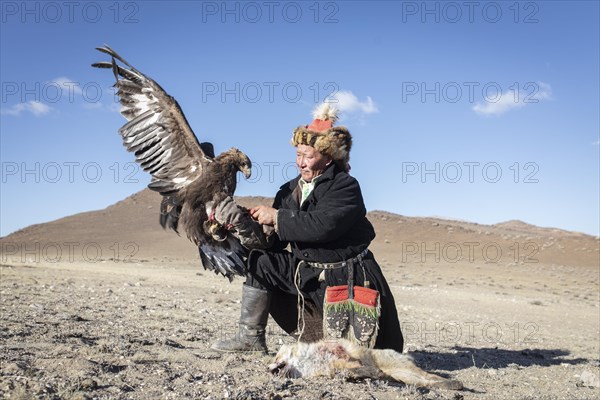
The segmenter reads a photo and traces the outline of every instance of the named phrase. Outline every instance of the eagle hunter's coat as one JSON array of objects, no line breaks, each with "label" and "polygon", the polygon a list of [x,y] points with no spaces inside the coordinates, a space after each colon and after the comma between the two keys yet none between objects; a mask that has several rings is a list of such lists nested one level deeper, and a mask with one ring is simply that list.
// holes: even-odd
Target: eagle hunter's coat
[{"label": "eagle hunter's coat", "polygon": [[[251,162],[245,154],[233,148],[215,157],[211,143],[199,143],[176,100],[170,96],[154,81],[137,70],[110,48],[106,46],[96,49],[111,56],[111,61],[91,64],[95,67],[112,69],[116,79],[115,87],[122,106],[121,113],[128,121],[119,131],[123,139],[123,143],[128,151],[135,153],[136,159],[143,169],[152,175],[152,180],[148,187],[164,196],[161,205],[160,224],[176,231],[180,225],[191,241],[199,246],[200,256],[204,267],[231,278],[236,274],[243,275],[245,271],[244,258],[248,252],[233,235],[214,221],[214,209],[222,201],[234,193],[236,186],[236,173],[241,170],[248,179],[251,172]],[[123,63],[126,67],[119,66],[115,59]]]},{"label": "eagle hunter's coat", "polygon": [[[331,163],[316,182],[313,190],[305,201],[300,205],[299,176],[284,184],[275,196],[273,207],[278,209],[278,228],[272,248],[267,251],[255,250],[250,253],[248,264],[251,272],[246,283],[259,287],[275,280],[281,285],[285,282],[294,282],[295,267],[302,261],[315,262],[339,262],[353,257],[367,248],[375,237],[375,230],[366,217],[366,209],[358,181],[343,170],[344,166]],[[364,268],[354,267],[354,281],[358,284],[369,280],[371,288],[380,292],[381,314],[375,347],[391,349],[402,352],[404,343],[393,294],[373,254],[369,251],[363,260]],[[308,341],[319,340],[322,336],[322,314],[326,287],[348,284],[348,268],[327,269],[321,281],[322,269],[301,263],[298,269],[300,288],[306,295],[305,331],[302,339]],[[283,286],[274,289],[270,307],[270,314],[280,327],[290,334],[298,329],[298,314],[295,306],[297,299],[293,283],[283,291]],[[255,276],[261,271],[271,276]],[[291,249],[288,253],[285,249],[289,243]]]}]

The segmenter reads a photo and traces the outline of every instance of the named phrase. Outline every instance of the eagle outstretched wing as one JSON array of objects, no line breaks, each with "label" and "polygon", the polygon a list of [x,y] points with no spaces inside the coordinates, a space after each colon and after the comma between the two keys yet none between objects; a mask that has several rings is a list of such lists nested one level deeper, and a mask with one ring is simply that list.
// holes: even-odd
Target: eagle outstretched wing
[{"label": "eagle outstretched wing", "polygon": [[[123,143],[129,152],[135,152],[136,160],[144,170],[152,175],[153,179],[149,187],[163,194],[167,194],[185,187],[198,178],[213,159],[205,154],[176,100],[165,92],[160,85],[137,70],[109,47],[105,46],[96,49],[111,56],[113,62],[100,62],[91,65],[100,68],[111,68],[115,75],[117,92],[122,108],[120,112],[129,121],[118,130],[123,139]],[[120,61],[130,68],[124,68],[116,64],[115,59]]]},{"label": "eagle outstretched wing", "polygon": [[[114,87],[122,107],[120,112],[128,121],[119,131],[126,149],[134,154],[141,167],[153,177],[148,187],[164,196],[161,205],[160,223],[165,228],[176,230],[182,225],[189,239],[198,246],[203,266],[232,279],[233,275],[245,275],[244,261],[248,251],[240,242],[239,238],[216,222],[214,215],[215,208],[226,199],[230,199],[236,189],[236,172],[241,171],[249,178],[251,165],[247,156],[236,149],[231,149],[215,157],[212,144],[199,142],[188,123],[177,101],[165,92],[159,84],[136,69],[107,45],[96,49],[111,56],[111,61],[94,63],[92,67],[112,69],[116,80]],[[242,214],[248,212],[239,206],[231,212]],[[255,227],[242,229],[259,234]],[[247,224],[253,223],[247,218],[239,218]],[[118,59],[124,66],[117,64]]]}]

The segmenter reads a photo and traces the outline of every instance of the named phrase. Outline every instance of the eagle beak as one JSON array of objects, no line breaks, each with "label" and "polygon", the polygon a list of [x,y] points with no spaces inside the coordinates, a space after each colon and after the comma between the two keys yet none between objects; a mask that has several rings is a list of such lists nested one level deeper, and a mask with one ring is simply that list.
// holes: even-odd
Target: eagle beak
[{"label": "eagle beak", "polygon": [[243,173],[246,179],[249,179],[252,173],[251,168],[247,167],[242,169],[242,173]]}]

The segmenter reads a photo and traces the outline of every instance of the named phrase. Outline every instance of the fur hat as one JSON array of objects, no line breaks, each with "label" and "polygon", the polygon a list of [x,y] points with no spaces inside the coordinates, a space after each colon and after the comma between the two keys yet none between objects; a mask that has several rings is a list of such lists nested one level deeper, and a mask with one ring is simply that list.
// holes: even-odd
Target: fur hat
[{"label": "fur hat", "polygon": [[310,125],[302,125],[295,129],[293,135],[291,142],[293,146],[297,146],[301,144],[312,146],[318,151],[323,154],[328,155],[346,172],[350,171],[349,160],[349,155],[352,144],[352,138],[347,128],[342,126],[334,127],[333,125],[338,119],[338,110],[329,103],[322,103],[315,108],[313,112],[314,119]]}]

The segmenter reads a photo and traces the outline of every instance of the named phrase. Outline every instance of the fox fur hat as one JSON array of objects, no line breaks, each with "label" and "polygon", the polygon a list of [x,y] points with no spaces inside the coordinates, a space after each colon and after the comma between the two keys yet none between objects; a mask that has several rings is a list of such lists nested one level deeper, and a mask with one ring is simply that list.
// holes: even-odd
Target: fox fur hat
[{"label": "fox fur hat", "polygon": [[326,102],[319,105],[314,109],[313,114],[314,119],[310,125],[302,125],[295,129],[291,141],[292,145],[296,147],[301,144],[312,146],[318,151],[323,154],[328,155],[346,172],[350,171],[349,160],[349,155],[352,144],[352,138],[350,133],[346,127],[340,126],[334,127],[333,125],[338,119],[338,109]]}]

